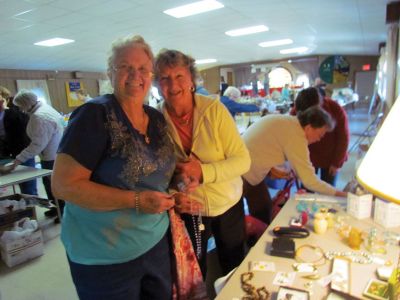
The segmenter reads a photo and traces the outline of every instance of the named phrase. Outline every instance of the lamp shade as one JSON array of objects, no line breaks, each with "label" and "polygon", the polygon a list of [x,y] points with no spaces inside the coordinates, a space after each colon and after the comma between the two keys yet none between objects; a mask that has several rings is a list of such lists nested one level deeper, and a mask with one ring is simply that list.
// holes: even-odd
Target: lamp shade
[{"label": "lamp shade", "polygon": [[400,204],[400,95],[393,105],[373,142],[357,170],[356,177],[359,183],[370,192],[379,198]]}]

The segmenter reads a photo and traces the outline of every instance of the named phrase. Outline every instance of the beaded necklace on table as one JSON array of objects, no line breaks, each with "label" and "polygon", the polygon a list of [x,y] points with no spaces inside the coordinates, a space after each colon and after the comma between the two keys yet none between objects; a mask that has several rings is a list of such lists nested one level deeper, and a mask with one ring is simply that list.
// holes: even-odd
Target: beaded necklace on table
[{"label": "beaded necklace on table", "polygon": [[324,254],[327,259],[330,260],[334,259],[336,257],[346,257],[350,259],[353,262],[361,264],[370,264],[374,261],[371,255],[365,252],[360,252],[346,251],[340,252],[342,251],[328,251],[324,253]]}]

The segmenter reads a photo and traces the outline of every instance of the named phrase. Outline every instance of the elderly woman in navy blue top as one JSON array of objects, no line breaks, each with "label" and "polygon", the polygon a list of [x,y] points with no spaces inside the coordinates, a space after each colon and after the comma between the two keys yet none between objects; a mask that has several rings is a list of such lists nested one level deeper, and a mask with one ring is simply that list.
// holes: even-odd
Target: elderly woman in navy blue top
[{"label": "elderly woman in navy blue top", "polygon": [[169,245],[167,234],[169,223],[167,210],[175,205],[174,201],[167,191],[175,166],[173,146],[166,133],[166,123],[161,113],[143,103],[151,85],[153,62],[153,55],[149,46],[139,35],[118,40],[113,44],[108,62],[108,74],[115,93],[95,98],[74,111],[60,145],[53,174],[53,190],[56,197],[67,200],[62,223],[62,232],[61,237],[67,253],[73,280],[80,299],[171,299],[171,285]]}]

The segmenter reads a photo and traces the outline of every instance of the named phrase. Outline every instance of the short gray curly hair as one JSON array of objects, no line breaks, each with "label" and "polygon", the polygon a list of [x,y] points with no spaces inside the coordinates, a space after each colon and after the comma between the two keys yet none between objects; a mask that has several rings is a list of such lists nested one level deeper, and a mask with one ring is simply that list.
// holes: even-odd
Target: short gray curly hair
[{"label": "short gray curly hair", "polygon": [[139,35],[130,35],[125,37],[116,39],[112,44],[109,52],[108,61],[107,73],[110,75],[111,71],[112,71],[115,58],[118,52],[122,49],[129,47],[139,47],[143,49],[150,59],[153,64],[154,64],[154,56],[152,52],[152,50],[149,44],[145,41],[143,37]]}]

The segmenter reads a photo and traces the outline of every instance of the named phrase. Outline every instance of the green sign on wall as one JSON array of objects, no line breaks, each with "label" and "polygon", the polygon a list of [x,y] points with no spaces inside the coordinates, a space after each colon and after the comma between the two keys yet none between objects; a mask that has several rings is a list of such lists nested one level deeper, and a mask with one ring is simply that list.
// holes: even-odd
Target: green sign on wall
[{"label": "green sign on wall", "polygon": [[319,75],[321,79],[325,82],[330,84],[335,83],[346,83],[348,78],[350,68],[349,64],[344,57],[340,55],[330,56],[325,59],[321,64],[319,70]]}]

